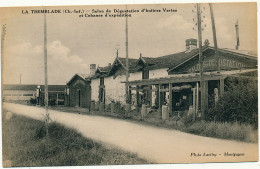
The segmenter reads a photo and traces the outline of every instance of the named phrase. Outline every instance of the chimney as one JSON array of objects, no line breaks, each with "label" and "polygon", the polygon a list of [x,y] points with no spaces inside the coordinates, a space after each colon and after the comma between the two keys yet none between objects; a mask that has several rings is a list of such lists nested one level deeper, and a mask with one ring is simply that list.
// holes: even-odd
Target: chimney
[{"label": "chimney", "polygon": [[91,76],[95,74],[96,68],[96,64],[90,64],[90,74]]},{"label": "chimney", "polygon": [[186,42],[186,52],[190,52],[192,50],[197,48],[197,39],[195,39],[189,38],[191,39],[187,39]]}]

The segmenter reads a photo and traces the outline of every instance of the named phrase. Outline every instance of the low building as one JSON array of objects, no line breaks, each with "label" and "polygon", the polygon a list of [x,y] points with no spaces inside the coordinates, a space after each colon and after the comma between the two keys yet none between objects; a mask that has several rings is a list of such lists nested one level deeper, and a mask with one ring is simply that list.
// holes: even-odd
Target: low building
[{"label": "low building", "polygon": [[[220,61],[219,60],[220,72],[218,72],[217,63],[215,56],[215,49],[205,44],[202,49],[203,57],[203,83],[205,91],[203,96],[201,90],[201,82],[199,62],[199,50],[194,47],[187,47],[188,50],[176,54],[155,58],[153,59],[140,57],[138,62],[144,65],[141,70],[150,72],[163,69],[164,73],[167,72],[166,76],[147,78],[125,82],[127,84],[129,91],[131,100],[134,100],[139,107],[140,105],[140,95],[144,95],[141,101],[149,106],[153,106],[161,110],[163,105],[167,105],[169,109],[169,112],[176,116],[179,111],[193,112],[197,112],[203,107],[205,110],[208,106],[208,100],[211,95],[217,99],[224,91],[225,79],[230,76],[251,75],[257,77],[257,57],[250,54],[237,50],[219,49]],[[194,45],[194,43],[185,42],[188,44]],[[130,95],[134,92],[134,97]],[[201,97],[203,97],[203,102],[201,101]],[[132,105],[133,101],[131,101]]]},{"label": "low building", "polygon": [[[89,103],[91,99],[91,90],[90,81],[86,79],[91,75],[83,74],[75,74],[69,81],[67,84],[66,101],[65,105],[67,106],[74,107],[89,107]],[[95,70],[95,66],[91,68]]]},{"label": "low building", "polygon": [[[36,89],[39,87],[40,91],[40,96],[39,94],[40,102],[44,103],[43,102],[44,94],[44,85],[28,85],[22,84],[23,85],[15,84],[4,84],[3,87],[3,100],[6,101],[28,101],[32,98],[35,99],[37,95]],[[65,92],[65,85],[48,85],[49,95],[49,100],[51,100],[56,104],[62,105],[64,104]]]}]

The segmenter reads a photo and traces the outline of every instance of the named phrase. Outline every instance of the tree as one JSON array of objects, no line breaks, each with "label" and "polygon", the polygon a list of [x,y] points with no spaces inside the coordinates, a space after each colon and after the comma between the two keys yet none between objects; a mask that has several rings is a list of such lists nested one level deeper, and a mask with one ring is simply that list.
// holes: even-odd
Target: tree
[{"label": "tree", "polygon": [[234,122],[236,121],[242,123],[246,123],[251,124],[255,127],[257,127],[258,119],[258,99],[257,80],[250,78],[246,78],[230,77],[226,79],[225,92],[220,98],[216,105],[210,107],[208,111],[207,120],[213,120],[223,122]]}]

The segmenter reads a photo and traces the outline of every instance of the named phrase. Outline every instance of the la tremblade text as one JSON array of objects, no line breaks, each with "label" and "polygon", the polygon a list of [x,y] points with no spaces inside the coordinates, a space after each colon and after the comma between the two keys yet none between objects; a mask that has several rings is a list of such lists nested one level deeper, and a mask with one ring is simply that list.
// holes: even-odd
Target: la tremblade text
[{"label": "la tremblade text", "polygon": [[246,154],[242,153],[232,153],[226,152],[222,154],[210,153],[191,153],[190,156],[193,157],[203,157],[208,156],[206,157],[212,156],[210,157],[223,156],[221,155],[228,156],[233,156],[234,157],[243,156]]}]

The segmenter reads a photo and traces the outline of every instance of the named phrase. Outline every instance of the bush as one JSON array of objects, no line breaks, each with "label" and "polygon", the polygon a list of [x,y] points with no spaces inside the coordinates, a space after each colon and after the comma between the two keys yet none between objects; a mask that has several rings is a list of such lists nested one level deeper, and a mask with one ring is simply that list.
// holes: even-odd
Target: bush
[{"label": "bush", "polygon": [[37,104],[37,99],[35,98],[30,98],[30,101],[29,99],[30,104],[35,105]]},{"label": "bush", "polygon": [[224,139],[228,139],[241,141],[248,142],[257,142],[257,138],[258,138],[257,134],[257,130],[253,129],[252,125],[246,124],[240,124],[237,122],[232,123],[224,122],[214,122],[198,121],[200,122],[196,122],[185,128],[185,131],[194,134],[202,135],[210,137],[215,137]]},{"label": "bush", "polygon": [[105,107],[105,111],[107,112],[111,112],[111,104],[106,104]]},{"label": "bush", "polygon": [[186,115],[188,116],[184,116],[181,120],[184,124],[185,126],[189,126],[193,124],[195,121],[194,116],[192,115]]},{"label": "bush", "polygon": [[117,101],[116,100],[115,105],[116,113],[123,114],[125,113],[125,111],[124,107],[121,102]]},{"label": "bush", "polygon": [[251,124],[256,128],[257,128],[258,118],[258,106],[257,85],[257,81],[255,80],[250,79],[228,78],[226,82],[226,87],[225,85],[226,90],[217,103],[208,110],[207,119],[208,121],[231,122],[235,122]]},{"label": "bush", "polygon": [[51,99],[49,101],[49,105],[51,106],[55,106],[56,105],[56,101]]}]

